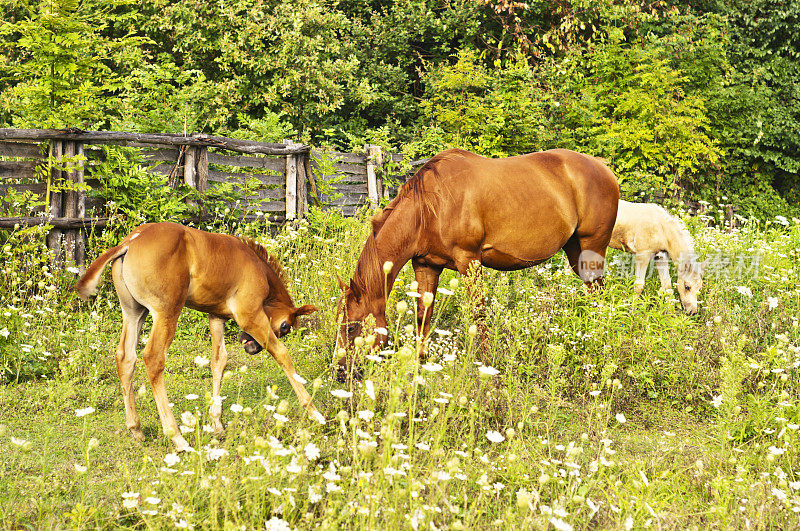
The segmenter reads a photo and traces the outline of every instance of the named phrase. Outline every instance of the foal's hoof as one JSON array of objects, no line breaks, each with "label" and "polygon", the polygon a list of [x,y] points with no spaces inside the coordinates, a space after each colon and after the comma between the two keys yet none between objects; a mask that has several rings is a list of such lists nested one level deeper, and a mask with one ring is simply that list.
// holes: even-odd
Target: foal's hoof
[{"label": "foal's hoof", "polygon": [[247,332],[242,331],[240,335],[240,341],[246,353],[253,355],[263,350],[263,347],[251,336]]},{"label": "foal's hoof", "polygon": [[176,451],[180,453],[182,452],[191,453],[195,451],[181,435],[174,437],[173,436],[172,440],[176,447]]},{"label": "foal's hoof", "polygon": [[145,437],[141,429],[137,428],[130,428],[130,432],[134,440],[138,441],[139,442],[143,442],[145,441]]}]

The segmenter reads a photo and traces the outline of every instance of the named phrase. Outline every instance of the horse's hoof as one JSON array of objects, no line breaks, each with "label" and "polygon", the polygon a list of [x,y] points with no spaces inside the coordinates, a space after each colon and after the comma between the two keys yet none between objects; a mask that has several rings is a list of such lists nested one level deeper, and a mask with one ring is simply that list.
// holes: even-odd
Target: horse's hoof
[{"label": "horse's hoof", "polygon": [[133,439],[139,442],[143,442],[145,441],[145,437],[141,429],[137,428],[131,428],[130,430],[131,436],[132,434]]},{"label": "horse's hoof", "polygon": [[358,366],[349,366],[340,364],[333,368],[333,372],[334,370],[336,380],[340,383],[344,383],[351,379],[355,381],[360,381],[364,378],[362,372]]},{"label": "horse's hoof", "polygon": [[195,451],[182,436],[177,436],[172,439],[176,447],[176,452],[182,452],[191,453]]}]

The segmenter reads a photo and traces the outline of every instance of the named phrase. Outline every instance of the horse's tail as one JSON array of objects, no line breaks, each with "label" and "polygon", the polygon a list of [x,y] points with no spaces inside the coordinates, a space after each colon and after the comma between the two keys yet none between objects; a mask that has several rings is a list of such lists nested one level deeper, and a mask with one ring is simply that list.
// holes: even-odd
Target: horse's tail
[{"label": "horse's tail", "polygon": [[89,297],[95,294],[101,279],[101,275],[103,270],[107,264],[127,253],[131,239],[126,238],[121,244],[109,249],[99,257],[93,261],[84,274],[75,285],[74,289],[78,294],[81,299],[88,301]]}]

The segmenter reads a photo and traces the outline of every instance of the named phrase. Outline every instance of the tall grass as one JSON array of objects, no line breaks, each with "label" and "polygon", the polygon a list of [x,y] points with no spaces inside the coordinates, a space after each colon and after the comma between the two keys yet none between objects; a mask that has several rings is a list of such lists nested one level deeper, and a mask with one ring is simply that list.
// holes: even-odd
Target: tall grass
[{"label": "tall grass", "polygon": [[[9,456],[0,469],[0,523],[4,526],[259,528],[554,528],[793,527],[800,523],[800,477],[798,473],[798,338],[800,225],[750,222],[735,230],[712,228],[702,219],[687,220],[702,255],[760,256],[759,268],[720,267],[706,278],[700,315],[685,316],[673,295],[659,293],[651,279],[642,298],[633,297],[632,279],[613,275],[603,292],[589,295],[559,257],[530,270],[506,274],[488,270],[469,280],[448,272],[441,278],[427,360],[418,362],[411,268],[403,270],[389,300],[390,346],[379,352],[369,325],[358,345],[365,381],[341,385],[331,379],[338,276],[350,278],[368,224],[314,211],[307,221],[271,234],[259,226],[240,226],[240,232],[256,238],[278,256],[288,272],[295,303],[315,303],[321,308],[286,340],[299,371],[310,383],[317,405],[330,421],[324,427],[307,422],[287,383],[268,357],[247,358],[235,344],[223,387],[225,434],[209,433],[210,369],[193,364],[194,356],[209,351],[205,317],[186,310],[167,363],[167,388],[194,452],[177,455],[159,432],[151,397],[145,386],[139,399],[148,441],[133,444],[125,430],[113,356],[120,316],[108,281],[92,306],[81,305],[67,289],[75,274],[50,270],[40,234],[20,229],[4,236],[0,330],[3,376],[0,448]],[[46,428],[61,422],[76,435],[64,441]],[[469,296],[485,296],[484,316],[475,316]],[[49,503],[31,503],[26,496],[56,491]],[[488,337],[483,342],[476,318],[485,320]],[[33,470],[18,480],[10,475],[14,469]],[[24,395],[42,400],[36,408],[25,402]]]}]

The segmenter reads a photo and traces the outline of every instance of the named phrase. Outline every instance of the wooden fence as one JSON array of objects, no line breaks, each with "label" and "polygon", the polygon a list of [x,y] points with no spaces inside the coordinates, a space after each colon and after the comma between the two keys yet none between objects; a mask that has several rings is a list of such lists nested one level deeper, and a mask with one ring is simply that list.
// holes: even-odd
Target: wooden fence
[{"label": "wooden fence", "polygon": [[[278,222],[300,218],[314,204],[350,215],[367,205],[377,206],[380,200],[390,194],[388,183],[384,183],[384,155],[379,147],[367,145],[362,153],[319,152],[309,146],[286,141],[280,144],[238,140],[201,134],[187,135],[84,131],[75,129],[59,130],[0,129],[0,198],[9,190],[28,191],[49,198],[46,212],[30,212],[27,217],[0,218],[0,229],[20,225],[47,224],[53,227],[48,236],[48,246],[63,258],[81,265],[85,262],[85,233],[88,228],[105,226],[103,202],[85,195],[85,187],[98,188],[100,183],[91,173],[104,159],[103,144],[135,147],[153,171],[165,175],[172,187],[180,181],[204,194],[220,183],[244,184],[258,182],[253,194],[243,198],[239,208]],[[386,154],[386,160],[400,161],[401,156]]]}]

